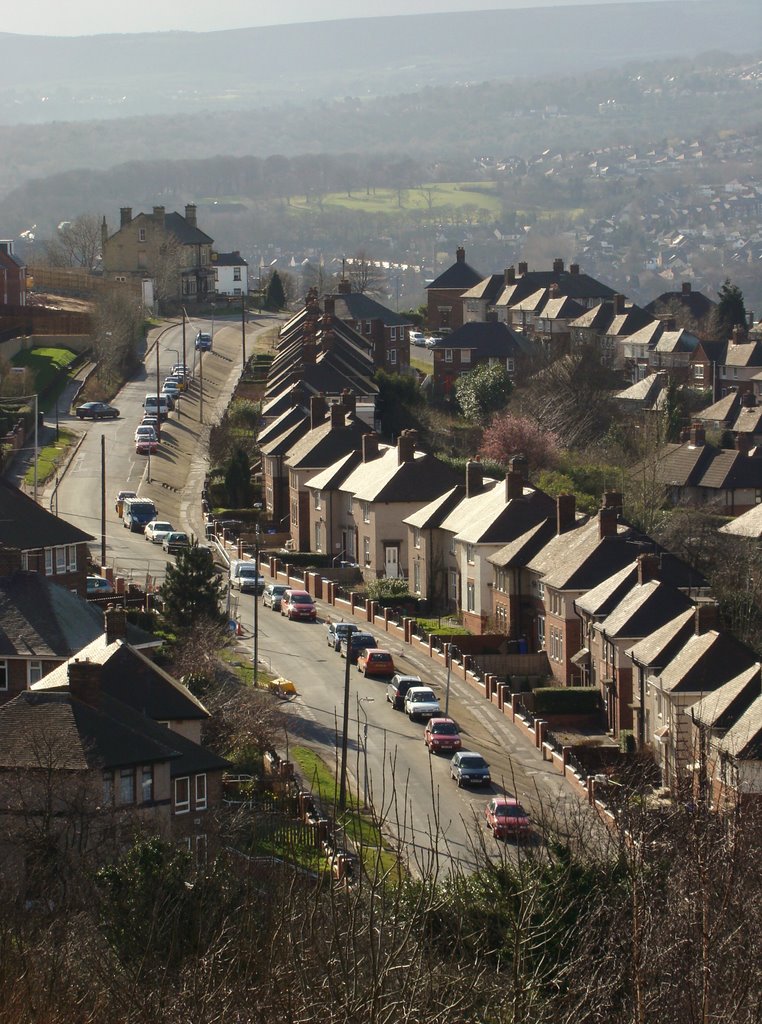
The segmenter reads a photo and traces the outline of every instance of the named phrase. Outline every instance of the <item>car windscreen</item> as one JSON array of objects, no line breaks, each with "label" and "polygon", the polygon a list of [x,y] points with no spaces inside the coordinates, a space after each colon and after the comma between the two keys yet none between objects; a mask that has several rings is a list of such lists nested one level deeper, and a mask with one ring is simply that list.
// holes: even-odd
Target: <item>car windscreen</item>
[{"label": "car windscreen", "polygon": [[454,735],[458,734],[458,730],[454,723],[440,723],[432,726],[431,731],[433,734],[440,735]]},{"label": "car windscreen", "polygon": [[409,695],[412,702],[432,702],[436,701],[435,695],[430,691],[423,691]]},{"label": "car windscreen", "polygon": [[309,595],[305,594],[292,594],[291,598],[291,602],[297,604],[311,604],[313,603],[312,599]]},{"label": "car windscreen", "polygon": [[482,757],[467,757],[461,759],[460,766],[469,769],[481,769],[487,767],[486,763]]}]

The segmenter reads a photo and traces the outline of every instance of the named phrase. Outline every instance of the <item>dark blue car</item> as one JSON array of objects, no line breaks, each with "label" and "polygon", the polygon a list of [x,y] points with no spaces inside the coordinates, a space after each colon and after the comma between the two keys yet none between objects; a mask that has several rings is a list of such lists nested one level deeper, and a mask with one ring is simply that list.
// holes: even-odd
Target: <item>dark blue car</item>
[{"label": "dark blue car", "polygon": [[360,651],[366,648],[376,648],[376,643],[375,639],[371,634],[364,632],[356,631],[341,639],[341,643],[340,652],[342,657],[348,657],[352,664],[356,663]]}]

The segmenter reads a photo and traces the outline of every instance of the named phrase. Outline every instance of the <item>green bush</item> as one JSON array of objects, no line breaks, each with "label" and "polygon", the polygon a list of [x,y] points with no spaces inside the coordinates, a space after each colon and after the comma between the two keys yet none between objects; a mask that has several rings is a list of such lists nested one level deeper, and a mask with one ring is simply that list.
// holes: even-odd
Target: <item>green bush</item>
[{"label": "green bush", "polygon": [[548,714],[592,715],[598,713],[601,708],[601,700],[599,690],[589,687],[541,687],[534,690],[535,704],[535,714],[539,715]]},{"label": "green bush", "polygon": [[370,581],[367,585],[366,590],[366,594],[369,599],[376,601],[391,599],[396,599],[400,601],[411,600],[416,600],[409,592],[408,583],[404,578],[383,578]]}]

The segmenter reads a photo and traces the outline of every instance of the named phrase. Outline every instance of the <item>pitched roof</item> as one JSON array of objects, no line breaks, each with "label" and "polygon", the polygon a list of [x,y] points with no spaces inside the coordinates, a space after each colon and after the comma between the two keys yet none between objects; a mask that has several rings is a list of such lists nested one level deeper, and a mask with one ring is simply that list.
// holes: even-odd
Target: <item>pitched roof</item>
[{"label": "pitched roof", "polygon": [[482,490],[470,497],[465,496],[441,522],[440,528],[455,535],[456,540],[470,544],[503,544],[525,534],[531,526],[543,521],[555,511],[555,500],[542,491],[528,485],[522,487],[522,497],[506,498],[506,482],[501,480],[486,480]]},{"label": "pitched roof", "polygon": [[730,341],[727,346],[724,361],[726,366],[743,367],[758,367],[762,366],[762,343],[755,341],[738,343]]},{"label": "pitched roof", "polygon": [[399,463],[397,446],[379,445],[379,455],[367,462],[360,462],[344,481],[340,489],[351,491],[358,500],[372,502],[386,502],[425,503],[440,495],[460,480],[460,474],[450,466],[432,455],[419,451],[415,452],[412,460]]},{"label": "pitched roof", "polygon": [[459,483],[403,520],[404,524],[420,529],[429,529],[439,527],[452,510],[462,499],[465,494],[465,485]]},{"label": "pitched roof", "polygon": [[739,718],[720,741],[718,745],[721,751],[735,758],[758,760],[762,758],[762,697],[758,697],[751,705]]},{"label": "pitched roof", "polygon": [[[7,577],[0,577],[0,657],[20,657],[53,660],[70,657],[104,634],[104,619],[103,610],[62,586],[53,583],[40,573],[18,571]],[[152,635],[128,622],[128,636],[136,644],[146,646],[155,645],[156,641]]]},{"label": "pitched roof", "polygon": [[593,626],[611,639],[620,639],[641,638],[649,635],[656,629],[673,619],[676,612],[693,608],[693,604],[687,596],[672,586],[659,580],[651,580],[642,584],[636,584],[609,615],[601,622]]},{"label": "pitched roof", "polygon": [[686,292],[680,291],[670,291],[661,293],[658,297],[645,306],[646,311],[654,315],[663,308],[677,302],[686,309],[692,317],[698,320],[703,318],[715,308],[717,304],[702,293],[703,292],[690,290]]},{"label": "pitched roof", "polygon": [[752,408],[746,407],[742,408],[731,428],[733,432],[755,434],[762,431],[762,406],[757,406]]},{"label": "pitched roof", "polygon": [[69,544],[87,543],[95,538],[49,512],[7,480],[0,478],[0,545],[23,550]]},{"label": "pitched roof", "polygon": [[523,567],[556,535],[557,526],[555,517],[550,517],[532,526],[521,535],[488,556],[487,561],[500,568],[515,566]]},{"label": "pitched roof", "polygon": [[451,349],[469,349],[476,353],[477,358],[485,359],[491,357],[503,359],[516,357],[525,350],[528,343],[504,323],[491,321],[489,322],[468,322],[447,335],[436,347]]},{"label": "pitched roof", "polygon": [[565,270],[531,271],[516,276],[515,282],[506,284],[504,291],[498,299],[496,305],[512,307],[517,302],[541,288],[549,288],[553,283],[557,285],[558,294],[581,301],[583,306],[593,299],[612,299],[615,293],[613,289],[587,274]]},{"label": "pitched roof", "polygon": [[699,412],[692,414],[696,420],[703,422],[713,421],[721,423],[729,421],[737,415],[740,407],[740,397],[738,392],[730,392],[708,407]]},{"label": "pitched roof", "polygon": [[732,490],[742,487],[762,487],[762,457],[745,454],[736,450],[720,449],[708,444],[694,445],[689,442],[665,444],[654,467],[655,479],[668,486],[697,487]]},{"label": "pitched roof", "polygon": [[467,263],[464,258],[459,259],[444,271],[427,286],[427,290],[432,289],[455,289],[464,291],[479,283],[482,279],[482,275]]},{"label": "pitched roof", "polygon": [[631,403],[637,403],[650,409],[656,409],[662,406],[666,396],[667,384],[666,375],[662,372],[655,372],[638,381],[619,392],[614,396],[617,401]]},{"label": "pitched roof", "polygon": [[[195,226],[189,223],[183,215],[177,212],[173,212],[165,215],[164,219],[165,229],[170,232],[184,245],[213,244],[213,239]],[[138,216],[151,216],[145,213]]]},{"label": "pitched roof", "polygon": [[761,664],[757,663],[745,669],[736,676],[686,710],[694,721],[709,728],[724,729],[729,728],[761,692],[760,675]]},{"label": "pitched roof", "polygon": [[504,274],[493,274],[484,278],[472,287],[462,294],[464,299],[474,299],[485,300],[489,303],[493,303],[499,295],[504,286]]},{"label": "pitched roof", "polygon": [[240,251],[233,251],[228,253],[218,252],[214,254],[213,263],[220,266],[248,266],[247,262],[241,255]]},{"label": "pitched roof", "polygon": [[316,428],[309,431],[289,449],[287,456],[288,465],[292,468],[307,468],[318,469],[330,466],[343,456],[361,446],[363,434],[370,432],[371,428],[352,414],[347,412],[342,425],[333,427],[330,419]]},{"label": "pitched roof", "polygon": [[[210,714],[199,699],[194,696],[186,686],[132,646],[120,640],[107,644],[104,635],[77,652],[77,660],[86,660],[102,666],[101,691],[156,722],[179,720],[206,720]],[[33,691],[68,690],[70,658],[32,686]]]},{"label": "pitched roof", "polygon": [[314,490],[331,490],[340,489],[347,478],[361,462],[361,453],[358,449],[338,459],[330,466],[317,473],[307,481],[306,486]]},{"label": "pitched roof", "polygon": [[678,613],[675,617],[625,651],[626,655],[639,665],[657,670],[664,667],[684,644],[694,629],[695,609],[691,608]]},{"label": "pitched roof", "polygon": [[347,293],[342,292],[334,295],[335,315],[343,320],[381,320],[385,326],[412,326],[412,322],[409,317],[404,316],[391,310],[364,293],[351,292]]},{"label": "pitched roof", "polygon": [[753,538],[762,538],[762,504],[758,504],[728,523],[719,528],[719,532],[739,536]]},{"label": "pitched roof", "polygon": [[744,669],[754,664],[756,660],[753,653],[728,633],[709,630],[703,634],[691,636],[682,649],[662,671],[660,677],[662,687],[666,692],[683,693],[708,693],[716,690]]}]

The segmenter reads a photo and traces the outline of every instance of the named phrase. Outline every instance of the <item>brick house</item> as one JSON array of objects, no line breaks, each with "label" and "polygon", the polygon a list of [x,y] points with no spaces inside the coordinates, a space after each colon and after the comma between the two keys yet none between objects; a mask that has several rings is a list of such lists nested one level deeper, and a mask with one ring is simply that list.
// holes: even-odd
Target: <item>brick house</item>
[{"label": "brick house", "polygon": [[104,276],[113,280],[126,280],[130,278],[162,280],[159,292],[172,301],[206,301],[215,292],[215,271],[212,263],[213,239],[198,228],[196,205],[187,204],[184,215],[176,212],[167,214],[164,206],[154,206],[151,214],[141,213],[133,217],[131,207],[121,207],[119,229],[109,236],[105,216],[102,222],[102,264]]},{"label": "brick house", "polygon": [[[39,573],[14,571],[0,577],[0,704],[6,703],[19,693],[29,688],[51,671],[104,633],[104,615],[100,608],[62,586],[55,584]],[[131,643],[142,650],[160,645],[154,636],[130,624],[126,634]],[[106,612],[105,629],[109,632],[110,609]]]},{"label": "brick house", "polygon": [[87,592],[86,585],[87,568],[89,561],[89,542],[93,540],[92,536],[47,511],[30,497],[6,480],[0,479],[0,574],[4,575],[17,569],[44,574],[52,581],[85,597]]},{"label": "brick house", "polygon": [[409,332],[413,324],[409,319],[389,309],[365,294],[351,291],[351,282],[345,279],[339,281],[337,294],[324,299],[324,310],[332,313],[371,343],[374,367],[391,372],[403,372],[410,364],[410,351]]},{"label": "brick house", "polygon": [[[504,272],[503,289],[495,301],[494,310],[497,319],[510,325],[515,329],[523,329],[532,324],[536,315],[548,299],[566,297],[573,300],[584,309],[590,309],[606,301],[611,301],[615,294],[613,289],[580,270],[579,264],[573,263],[566,268],[561,258],[553,260],[552,270],[529,270],[527,262],[519,262],[517,267],[509,267]],[[514,307],[529,300],[518,317],[513,316]]]},{"label": "brick house", "polygon": [[496,322],[469,322],[454,330],[433,347],[433,368],[432,372],[434,389],[438,394],[448,395],[459,377],[482,364],[501,366],[513,377],[517,367],[528,353],[528,346],[525,340],[505,324]]},{"label": "brick house", "polygon": [[0,240],[0,306],[25,306],[27,298],[27,269],[23,261],[14,253],[12,240]]},{"label": "brick house", "polygon": [[456,252],[456,261],[432,281],[427,287],[427,328],[433,333],[448,333],[463,325],[465,321],[464,300],[464,293],[482,281],[482,276],[466,262],[464,248],[459,246]]},{"label": "brick house", "polygon": [[681,313],[684,318],[684,325],[691,331],[697,331],[702,338],[711,330],[711,317],[718,304],[699,291],[694,291],[690,281],[683,281],[680,291],[668,291],[662,293],[644,307],[646,312],[660,319],[669,319]]}]

